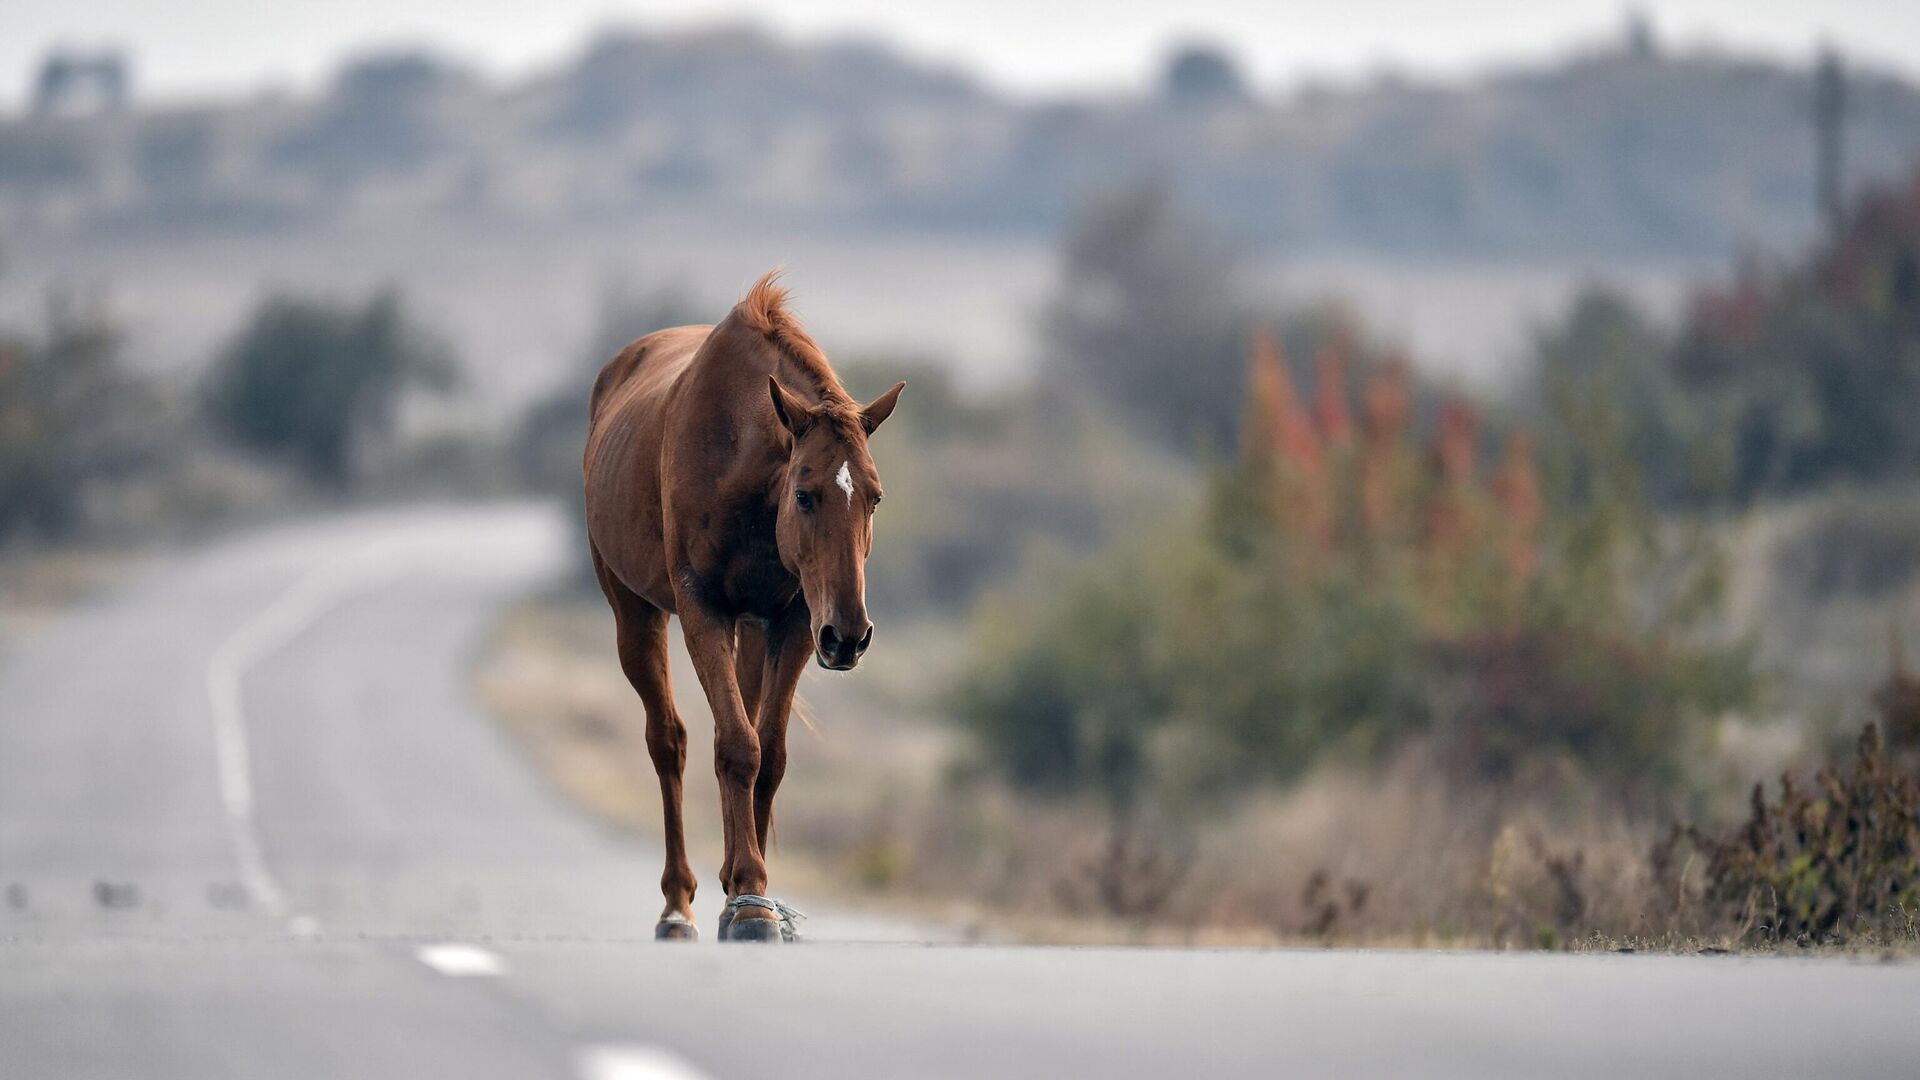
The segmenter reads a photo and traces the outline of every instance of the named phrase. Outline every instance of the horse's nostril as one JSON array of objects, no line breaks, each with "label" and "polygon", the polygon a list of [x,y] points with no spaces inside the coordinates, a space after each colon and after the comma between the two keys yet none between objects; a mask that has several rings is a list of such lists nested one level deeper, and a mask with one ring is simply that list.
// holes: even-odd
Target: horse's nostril
[{"label": "horse's nostril", "polygon": [[829,624],[822,627],[819,638],[819,646],[821,651],[828,655],[833,655],[839,650],[841,640],[833,625]]},{"label": "horse's nostril", "polygon": [[865,652],[870,645],[873,637],[874,627],[870,624],[865,631],[855,646],[855,650],[856,654],[861,654]]}]

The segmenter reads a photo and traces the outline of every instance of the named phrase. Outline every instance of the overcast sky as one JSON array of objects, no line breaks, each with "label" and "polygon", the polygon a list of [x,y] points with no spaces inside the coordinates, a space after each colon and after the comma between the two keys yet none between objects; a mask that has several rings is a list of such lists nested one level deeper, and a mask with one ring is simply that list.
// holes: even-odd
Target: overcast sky
[{"label": "overcast sky", "polygon": [[[1541,58],[1615,33],[1626,5],[1610,0],[1161,0],[783,0],[779,3],[621,0],[5,0],[0,5],[0,104],[17,106],[40,53],[52,44],[120,44],[136,55],[136,90],[143,96],[176,99],[273,87],[311,88],[346,51],[381,45],[427,44],[495,73],[514,74],[552,62],[577,48],[595,27],[608,24],[660,25],[750,19],[802,38],[854,34],[891,40],[915,55],[962,65],[1005,87],[1056,92],[1134,85],[1151,73],[1167,41],[1198,37],[1218,40],[1235,50],[1262,85],[1283,86],[1307,76],[1355,77],[1387,64],[1412,73],[1452,75],[1515,59]],[[1649,12],[1663,40],[1672,43],[1714,42],[1733,49],[1803,60],[1822,39],[1881,64],[1920,74],[1920,0],[1652,0],[1636,6]]]}]

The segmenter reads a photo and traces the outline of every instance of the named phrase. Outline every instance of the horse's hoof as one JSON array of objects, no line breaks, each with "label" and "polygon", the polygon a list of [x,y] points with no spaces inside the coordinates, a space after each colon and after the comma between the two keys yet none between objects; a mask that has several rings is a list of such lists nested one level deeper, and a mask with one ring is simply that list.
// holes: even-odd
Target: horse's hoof
[{"label": "horse's hoof", "polygon": [[661,941],[697,941],[699,937],[697,926],[689,920],[681,918],[659,920],[655,927],[655,939]]},{"label": "horse's hoof", "polygon": [[780,920],[776,919],[745,918],[729,920],[723,941],[781,943],[785,939]]}]

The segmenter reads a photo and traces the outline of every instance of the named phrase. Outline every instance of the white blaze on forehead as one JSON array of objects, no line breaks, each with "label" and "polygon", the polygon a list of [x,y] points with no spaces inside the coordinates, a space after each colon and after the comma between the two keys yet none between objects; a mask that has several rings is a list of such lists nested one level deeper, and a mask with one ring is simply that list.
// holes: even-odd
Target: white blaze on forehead
[{"label": "white blaze on forehead", "polygon": [[834,478],[837,485],[845,492],[849,506],[854,494],[854,488],[850,473],[850,462],[844,460]]}]

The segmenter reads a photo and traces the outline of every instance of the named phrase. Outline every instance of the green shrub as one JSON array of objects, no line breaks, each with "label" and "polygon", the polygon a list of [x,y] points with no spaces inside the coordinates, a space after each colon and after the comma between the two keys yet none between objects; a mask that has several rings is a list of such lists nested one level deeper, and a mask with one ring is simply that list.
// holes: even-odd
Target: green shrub
[{"label": "green shrub", "polygon": [[1282,780],[1292,778],[1329,752],[1364,760],[1400,743],[1408,733],[1422,729],[1430,718],[1428,666],[1416,612],[1406,596],[1370,587],[1358,576],[1305,577],[1290,569],[1282,555],[1269,551],[1241,561],[1205,552],[1190,565],[1185,582],[1173,582],[1172,617],[1161,630],[1179,646],[1166,671],[1182,719],[1198,737],[1191,781],[1203,786],[1215,780]]},{"label": "green shrub", "polygon": [[1696,404],[1676,381],[1669,367],[1674,343],[1625,297],[1603,289],[1590,288],[1578,297],[1563,322],[1540,333],[1534,343],[1534,369],[1521,395],[1539,422],[1551,428],[1565,414],[1567,396],[1607,400],[1620,426],[1623,446],[1638,465],[1651,498],[1668,505],[1716,492],[1725,487],[1725,463],[1696,413]]},{"label": "green shrub", "polygon": [[1754,786],[1748,822],[1727,834],[1688,829],[1684,836],[1707,856],[1704,898],[1752,942],[1827,944],[1858,937],[1912,940],[1920,913],[1920,776],[1889,755],[1878,725],[1870,723],[1861,735],[1853,761],[1842,767],[1822,767],[1808,788],[1783,775],[1778,800],[1768,801],[1762,784]]},{"label": "green shrub", "polygon": [[264,302],[216,362],[208,378],[206,406],[216,426],[237,444],[298,468],[322,483],[344,487],[354,480],[365,452],[393,435],[402,394],[414,385],[445,391],[455,383],[455,369],[444,347],[407,318],[398,295],[386,292],[359,308],[290,297],[274,297]]},{"label": "green shrub", "polygon": [[1053,600],[1040,610],[1016,611],[1005,605],[984,614],[974,668],[958,682],[951,709],[980,742],[990,759],[1022,787],[1057,792],[1094,791],[1119,804],[1133,799],[1143,778],[1147,748],[1153,732],[1166,720],[1171,701],[1163,673],[1167,641],[1157,635],[1149,566],[1125,559],[1062,582]]},{"label": "green shrub", "polygon": [[49,306],[44,333],[0,336],[0,538],[22,534],[45,538],[68,538],[100,523],[113,491],[158,473],[166,464],[169,428],[163,401],[153,385],[129,371],[121,358],[124,343],[117,327],[100,312],[85,310],[57,298]]},{"label": "green shrub", "polygon": [[1441,744],[1459,772],[1492,778],[1515,777],[1534,764],[1566,762],[1603,777],[1619,790],[1673,789],[1686,779],[1686,761],[1699,746],[1700,720],[1747,703],[1752,681],[1743,653],[1708,649],[1678,649],[1652,638],[1606,635],[1587,628],[1526,625],[1487,631],[1436,646],[1438,679],[1450,708],[1442,712],[1448,728]]}]

